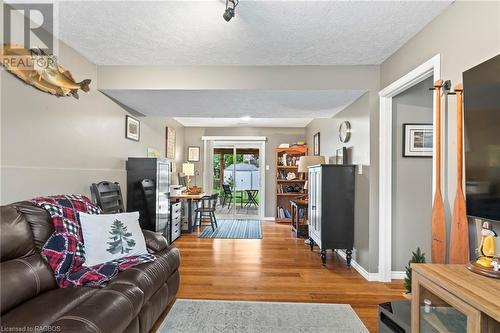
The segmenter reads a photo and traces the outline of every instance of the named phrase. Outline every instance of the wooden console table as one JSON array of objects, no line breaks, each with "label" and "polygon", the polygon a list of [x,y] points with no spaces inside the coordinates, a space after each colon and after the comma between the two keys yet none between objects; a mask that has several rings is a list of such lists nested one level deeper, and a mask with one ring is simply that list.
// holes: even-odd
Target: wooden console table
[{"label": "wooden console table", "polygon": [[483,332],[500,332],[500,279],[489,278],[471,272],[463,265],[423,264],[412,264],[412,307],[411,322],[412,332],[424,332],[428,331],[445,332],[470,332],[474,333]]},{"label": "wooden console table", "polygon": [[[308,235],[307,213],[308,207],[308,201],[303,199],[290,199],[291,213],[292,217],[291,218],[291,225],[292,231],[296,233],[296,237],[307,237]],[[302,213],[302,218],[300,217]]]}]

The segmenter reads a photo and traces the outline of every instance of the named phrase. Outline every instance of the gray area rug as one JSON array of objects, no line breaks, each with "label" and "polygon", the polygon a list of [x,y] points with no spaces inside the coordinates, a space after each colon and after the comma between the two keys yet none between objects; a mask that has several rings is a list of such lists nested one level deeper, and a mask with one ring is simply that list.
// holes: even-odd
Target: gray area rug
[{"label": "gray area rug", "polygon": [[212,230],[211,226],[206,227],[199,236],[199,238],[227,239],[261,239],[262,235],[261,220],[253,220],[234,219],[230,220],[217,220],[218,227],[214,230]]},{"label": "gray area rug", "polygon": [[157,332],[162,333],[172,332],[207,333],[217,332],[228,333],[331,333],[340,333],[369,332],[349,304],[338,304],[298,303],[264,302],[216,301],[192,300],[185,300],[179,299],[175,303]]}]

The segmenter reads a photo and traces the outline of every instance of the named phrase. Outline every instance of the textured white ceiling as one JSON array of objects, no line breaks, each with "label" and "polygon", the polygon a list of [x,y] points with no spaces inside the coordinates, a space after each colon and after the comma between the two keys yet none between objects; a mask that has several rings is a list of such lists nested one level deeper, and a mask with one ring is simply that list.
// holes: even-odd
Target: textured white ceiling
[{"label": "textured white ceiling", "polygon": [[249,119],[233,118],[212,118],[190,117],[175,117],[173,118],[186,127],[288,127],[286,128],[295,127],[302,128],[307,126],[312,119],[308,118],[253,118]]},{"label": "textured white ceiling", "polygon": [[[359,98],[366,91],[356,90],[103,90],[104,93],[120,103],[136,111],[148,116],[161,116],[174,117],[187,126],[219,126],[290,127],[305,126],[312,118],[327,118],[331,117]],[[248,116],[253,119],[247,120],[240,120],[239,118]],[[197,120],[193,118],[201,118]]]},{"label": "textured white ceiling", "polygon": [[394,52],[447,7],[452,1],[264,1],[242,0],[237,8],[236,17],[228,23],[223,20],[224,0],[219,0],[196,1],[64,1],[59,3],[58,13],[59,37],[98,65],[344,65],[379,64]]}]

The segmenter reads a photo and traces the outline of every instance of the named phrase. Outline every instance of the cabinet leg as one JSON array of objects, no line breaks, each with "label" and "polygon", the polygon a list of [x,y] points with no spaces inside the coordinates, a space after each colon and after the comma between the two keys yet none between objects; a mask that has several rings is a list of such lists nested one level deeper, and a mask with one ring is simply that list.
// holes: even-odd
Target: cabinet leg
[{"label": "cabinet leg", "polygon": [[349,249],[347,250],[346,251],[346,262],[348,267],[351,267],[352,252],[353,251]]},{"label": "cabinet leg", "polygon": [[309,241],[310,251],[313,251],[314,247],[314,242],[312,238],[310,236]]},{"label": "cabinet leg", "polygon": [[326,250],[321,250],[321,257],[322,265],[325,266],[326,264]]}]

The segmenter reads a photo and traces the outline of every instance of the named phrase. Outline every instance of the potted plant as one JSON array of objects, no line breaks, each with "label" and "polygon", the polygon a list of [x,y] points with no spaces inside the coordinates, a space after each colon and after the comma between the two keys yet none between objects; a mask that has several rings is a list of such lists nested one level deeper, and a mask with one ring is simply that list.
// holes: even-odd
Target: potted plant
[{"label": "potted plant", "polygon": [[414,263],[424,263],[426,262],[425,257],[425,253],[422,253],[420,248],[418,246],[416,250],[417,251],[412,252],[412,257],[405,268],[406,268],[406,276],[404,280],[404,287],[406,291],[402,295],[409,300],[411,300],[412,276],[411,278],[412,273],[411,264]]}]

